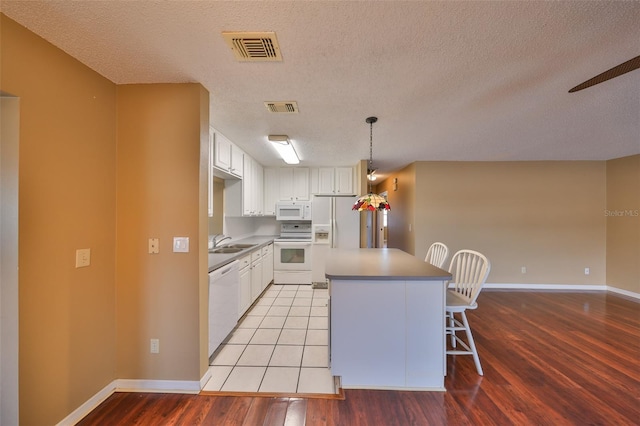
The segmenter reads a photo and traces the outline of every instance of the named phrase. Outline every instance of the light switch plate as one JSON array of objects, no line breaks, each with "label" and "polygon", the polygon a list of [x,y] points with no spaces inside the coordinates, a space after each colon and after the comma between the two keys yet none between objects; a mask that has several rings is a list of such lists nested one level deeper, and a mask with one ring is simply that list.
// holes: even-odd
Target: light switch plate
[{"label": "light switch plate", "polygon": [[173,252],[189,252],[189,237],[174,237],[173,242]]}]

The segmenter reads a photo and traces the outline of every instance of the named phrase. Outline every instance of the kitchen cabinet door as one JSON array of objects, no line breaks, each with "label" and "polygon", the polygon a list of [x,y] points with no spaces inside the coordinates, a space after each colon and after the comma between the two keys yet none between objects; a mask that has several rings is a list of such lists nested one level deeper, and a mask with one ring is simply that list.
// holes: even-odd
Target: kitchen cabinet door
[{"label": "kitchen cabinet door", "polygon": [[264,196],[263,203],[263,214],[266,216],[275,216],[275,206],[279,198],[279,186],[278,169],[274,168],[264,168],[263,179]]},{"label": "kitchen cabinet door", "polygon": [[243,192],[242,196],[243,210],[243,216],[259,216],[263,215],[263,166],[246,154],[244,157],[244,176],[242,181],[243,185],[242,186]]},{"label": "kitchen cabinet door", "polygon": [[231,167],[231,155],[232,143],[225,137],[220,133],[212,129],[210,132],[214,140],[215,151],[214,156],[214,166],[225,171],[230,171]]},{"label": "kitchen cabinet door", "polygon": [[353,195],[353,180],[354,172],[352,167],[326,167],[317,169],[317,175],[314,173],[314,179],[317,179],[317,186],[315,180],[313,186],[317,194],[326,195]]},{"label": "kitchen cabinet door", "polygon": [[273,278],[274,263],[273,244],[270,244],[262,248],[262,266],[263,284],[262,288],[263,290],[272,282]]},{"label": "kitchen cabinet door", "polygon": [[241,178],[243,177],[243,173],[246,168],[244,168],[244,154],[242,150],[235,145],[236,144],[231,143],[230,156],[230,170],[231,174]]},{"label": "kitchen cabinet door", "polygon": [[286,201],[293,200],[294,195],[293,182],[293,168],[278,168],[279,194],[279,200]]},{"label": "kitchen cabinet door", "polygon": [[236,177],[241,178],[243,177],[244,165],[243,163],[244,153],[240,148],[215,129],[210,126],[210,138],[212,138],[214,142],[213,166],[221,170],[226,174]]},{"label": "kitchen cabinet door", "polygon": [[263,215],[263,198],[264,194],[263,189],[263,166],[256,161],[253,161],[252,176],[252,183],[253,181],[252,189],[252,203],[253,207],[254,215],[261,216]]},{"label": "kitchen cabinet door", "polygon": [[262,260],[261,258],[256,261],[252,261],[251,272],[251,297],[252,303],[259,297],[262,292],[262,273],[263,267]]},{"label": "kitchen cabinet door", "polygon": [[242,202],[243,216],[254,216],[254,204],[253,200],[254,192],[253,170],[254,172],[253,164],[254,160],[248,155],[244,157],[244,169],[245,171],[242,182]]},{"label": "kitchen cabinet door", "polygon": [[249,265],[240,270],[240,277],[238,290],[239,292],[239,319],[243,315],[252,304],[251,293],[251,269]]},{"label": "kitchen cabinet door", "polygon": [[306,201],[310,199],[310,189],[309,168],[294,168],[293,174],[294,190],[294,200],[304,200]]},{"label": "kitchen cabinet door", "polygon": [[293,167],[289,168],[279,168],[279,186],[280,200],[285,201],[305,201],[309,200],[310,193],[309,168],[304,168]]},{"label": "kitchen cabinet door", "polygon": [[354,173],[353,168],[349,167],[339,167],[335,169],[335,174],[334,185],[335,193],[341,195],[349,194],[349,195],[354,193],[353,188],[353,177]]},{"label": "kitchen cabinet door", "polygon": [[318,194],[323,194],[334,195],[334,168],[318,168]]}]

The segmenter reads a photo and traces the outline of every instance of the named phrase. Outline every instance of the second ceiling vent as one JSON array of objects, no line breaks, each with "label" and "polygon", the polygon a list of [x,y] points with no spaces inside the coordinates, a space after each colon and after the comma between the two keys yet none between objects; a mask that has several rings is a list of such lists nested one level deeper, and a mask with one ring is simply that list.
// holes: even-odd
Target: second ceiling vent
[{"label": "second ceiling vent", "polygon": [[282,61],[282,57],[280,51],[275,32],[222,32],[223,37],[233,52],[237,60],[245,62]]},{"label": "second ceiling vent", "polygon": [[264,102],[265,106],[270,112],[275,113],[299,113],[297,102],[293,101],[273,101],[271,102]]}]

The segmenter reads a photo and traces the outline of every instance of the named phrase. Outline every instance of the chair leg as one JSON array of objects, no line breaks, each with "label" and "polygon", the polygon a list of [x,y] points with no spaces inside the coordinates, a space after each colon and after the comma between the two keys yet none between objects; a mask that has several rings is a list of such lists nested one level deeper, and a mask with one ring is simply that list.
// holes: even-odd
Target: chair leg
[{"label": "chair leg", "polygon": [[483,371],[480,362],[476,347],[466,315],[464,311],[461,314],[466,334],[472,354],[477,371],[480,376],[483,376]]},{"label": "chair leg", "polygon": [[448,312],[447,315],[449,320],[450,334],[451,344],[454,349],[456,346],[456,332],[454,328],[455,326],[455,322],[454,313],[452,312]]}]

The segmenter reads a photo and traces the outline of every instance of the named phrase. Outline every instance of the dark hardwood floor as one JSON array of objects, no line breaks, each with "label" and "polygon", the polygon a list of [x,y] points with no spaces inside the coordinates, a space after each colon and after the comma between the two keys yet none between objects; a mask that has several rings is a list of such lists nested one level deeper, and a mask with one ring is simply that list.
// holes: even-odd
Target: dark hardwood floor
[{"label": "dark hardwood floor", "polygon": [[78,424],[83,425],[283,425],[291,426],[342,425],[633,425],[640,424],[640,303],[606,292],[545,292],[484,290],[479,297],[479,309],[468,313],[485,375],[477,376],[471,356],[448,357],[447,392],[425,392],[345,390],[345,400],[312,399],[245,396],[218,396],[163,394],[115,393]]}]

